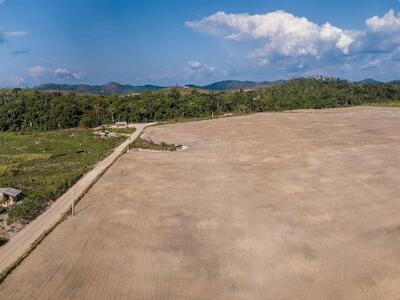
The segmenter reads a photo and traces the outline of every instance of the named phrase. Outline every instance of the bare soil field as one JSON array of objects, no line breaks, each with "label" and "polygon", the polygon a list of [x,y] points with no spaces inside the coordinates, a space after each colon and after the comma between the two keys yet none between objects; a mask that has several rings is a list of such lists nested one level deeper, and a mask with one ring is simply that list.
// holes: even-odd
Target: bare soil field
[{"label": "bare soil field", "polygon": [[400,108],[358,107],[354,108],[288,113],[269,113],[197,122],[151,127],[145,133],[154,140],[185,145],[188,150],[168,153],[131,151],[119,159],[95,185],[76,207],[76,215],[60,224],[0,285],[0,299],[240,299],[400,299]]}]

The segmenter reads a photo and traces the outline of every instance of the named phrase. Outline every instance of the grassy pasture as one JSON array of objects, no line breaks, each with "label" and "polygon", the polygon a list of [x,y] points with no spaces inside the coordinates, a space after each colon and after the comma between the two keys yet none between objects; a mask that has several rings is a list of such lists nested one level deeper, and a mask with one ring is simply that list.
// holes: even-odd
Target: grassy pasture
[{"label": "grassy pasture", "polygon": [[43,211],[49,203],[61,195],[97,162],[106,155],[121,142],[122,138],[101,139],[88,130],[70,130],[66,131],[56,131],[44,133],[18,134],[14,133],[0,133],[0,186],[11,186],[22,190],[25,196],[24,200],[8,210],[9,222],[20,221],[28,221],[33,219]]}]

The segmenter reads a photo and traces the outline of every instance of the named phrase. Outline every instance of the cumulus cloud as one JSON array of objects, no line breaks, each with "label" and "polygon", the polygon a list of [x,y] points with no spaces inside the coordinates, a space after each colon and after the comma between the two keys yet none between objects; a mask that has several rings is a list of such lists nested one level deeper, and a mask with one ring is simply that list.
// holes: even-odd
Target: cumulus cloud
[{"label": "cumulus cloud", "polygon": [[36,66],[29,69],[29,73],[32,78],[36,80],[38,80],[45,77],[46,76],[51,73],[51,70],[47,68],[40,66]]},{"label": "cumulus cloud", "polygon": [[191,80],[200,81],[205,79],[203,78],[212,78],[216,76],[217,76],[217,71],[215,67],[211,66],[196,60],[190,60],[192,61],[188,61],[187,66],[184,71],[185,76],[184,76],[186,80]]},{"label": "cumulus cloud", "polygon": [[388,13],[387,13],[382,17],[375,16],[371,18],[367,19],[366,24],[369,31],[377,33],[377,32],[384,33],[393,33],[400,32],[400,14],[395,15],[394,11],[390,9]]},{"label": "cumulus cloud", "polygon": [[393,10],[391,10],[382,17],[375,16],[366,20],[366,29],[362,37],[359,42],[359,47],[361,51],[368,52],[398,52],[400,45],[400,14],[395,14]]},{"label": "cumulus cloud", "polygon": [[215,67],[209,66],[206,64],[202,63],[198,61],[189,61],[188,64],[189,70],[192,72],[215,72]]},{"label": "cumulus cloud", "polygon": [[321,25],[304,18],[280,10],[263,14],[230,14],[223,12],[216,13],[198,20],[186,22],[186,26],[196,31],[220,37],[231,44],[230,49],[236,49],[243,59],[255,60],[257,68],[274,67],[288,71],[295,71],[304,72],[313,69],[319,69],[329,65],[347,66],[346,70],[355,69],[348,66],[356,66],[361,69],[362,64],[367,69],[373,67],[376,63],[368,64],[368,60],[374,62],[383,60],[387,61],[394,57],[400,57],[400,15],[391,10],[381,17],[375,16],[366,20],[365,30],[344,29],[327,22]]},{"label": "cumulus cloud", "polygon": [[78,81],[84,79],[84,75],[79,73],[72,72],[64,68],[57,68],[53,70],[52,69],[41,66],[36,66],[29,69],[29,73],[32,79],[36,81],[53,80],[57,80]]},{"label": "cumulus cloud", "polygon": [[355,39],[355,32],[347,31],[334,26],[328,23],[322,26],[316,24],[303,17],[298,17],[284,11],[277,11],[260,15],[238,14],[227,14],[224,12],[220,12],[196,21],[185,22],[187,26],[198,31],[218,35],[223,35],[225,39],[239,42],[248,40],[259,41],[263,43],[262,47],[255,50],[252,56],[261,57],[268,57],[276,55],[291,57],[307,56],[318,57],[325,52],[332,50],[346,55]]},{"label": "cumulus cloud", "polygon": [[54,73],[58,78],[65,79],[79,80],[83,79],[83,75],[81,74],[75,73],[70,71],[66,69],[61,68],[57,68],[54,72]]}]

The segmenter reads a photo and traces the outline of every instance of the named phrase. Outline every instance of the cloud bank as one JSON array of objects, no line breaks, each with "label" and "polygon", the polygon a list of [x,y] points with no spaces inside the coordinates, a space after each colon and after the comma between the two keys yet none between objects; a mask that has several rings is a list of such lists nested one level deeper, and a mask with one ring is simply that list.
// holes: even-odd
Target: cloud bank
[{"label": "cloud bank", "polygon": [[237,14],[227,14],[224,12],[219,12],[215,14],[197,21],[187,22],[187,26],[201,32],[210,33],[216,35],[222,35],[225,39],[234,41],[259,40],[264,42],[264,46],[256,51],[257,56],[270,56],[274,55],[295,56],[304,56],[308,55],[316,57],[329,50],[337,50],[343,54],[347,54],[351,45],[354,41],[355,32],[345,31],[328,23],[322,26],[317,25],[304,18],[297,17],[284,11],[277,11],[261,15]]},{"label": "cloud bank", "polygon": [[366,19],[364,30],[358,30],[341,28],[328,23],[319,25],[303,17],[299,17],[285,11],[279,10],[263,14],[230,14],[223,12],[219,12],[201,19],[186,22],[186,26],[196,31],[222,38],[241,50],[240,45],[245,45],[246,52],[240,54],[246,59],[254,60],[259,67],[268,66],[279,68],[286,71],[303,71],[307,69],[315,69],[326,68],[330,65],[342,65],[342,71],[360,68],[370,60],[375,62],[370,67],[378,67],[380,62],[386,62],[393,59],[400,60],[400,15],[391,10],[381,17],[377,16]]}]

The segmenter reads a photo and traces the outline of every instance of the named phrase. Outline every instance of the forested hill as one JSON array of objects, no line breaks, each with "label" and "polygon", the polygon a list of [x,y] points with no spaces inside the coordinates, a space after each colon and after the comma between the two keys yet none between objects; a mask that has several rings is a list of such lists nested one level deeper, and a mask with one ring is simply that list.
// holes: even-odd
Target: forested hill
[{"label": "forested hill", "polygon": [[244,113],[287,110],[305,108],[326,108],[386,102],[400,103],[400,84],[374,84],[352,83],[337,79],[317,78],[319,79],[298,79],[252,91],[220,92],[206,92],[202,93],[195,89],[190,92],[183,93],[178,89],[172,89],[167,92],[155,92],[148,91],[138,95],[121,96],[117,95],[105,95],[49,93],[44,93],[33,90],[23,90],[17,89],[0,91],[0,131],[50,130],[77,127],[93,127],[118,121],[139,122],[172,120],[173,119],[217,116],[227,113]]},{"label": "forested hill", "polygon": [[[172,88],[153,85],[140,85],[142,86],[126,85],[120,84],[116,82],[111,82],[103,85],[93,85],[79,84],[75,85],[65,84],[57,84],[51,83],[47,84],[43,84],[34,88],[36,90],[47,92],[55,92],[70,93],[72,92],[80,94],[129,94],[142,93],[148,91],[158,91],[163,89]],[[268,81],[257,82],[253,81],[226,80],[224,81],[215,82],[207,85],[194,85],[190,84],[185,86],[187,88],[194,88],[211,91],[229,91],[250,90],[254,90],[263,88],[274,85],[286,83],[286,80]],[[358,82],[364,84],[382,84],[384,83],[373,79],[365,79]],[[389,83],[397,84],[400,82],[396,80]]]},{"label": "forested hill", "polygon": [[61,84],[43,84],[39,86],[35,87],[35,89],[40,91],[55,92],[69,92],[80,93],[103,94],[118,94],[141,93],[147,91],[153,91],[160,90],[164,88],[159,86],[151,85],[134,86],[130,85],[123,85],[116,82],[111,82],[106,84],[100,85],[89,85],[81,84],[77,85]]},{"label": "forested hill", "polygon": [[[141,93],[147,91],[156,91],[168,88],[166,87],[151,85],[145,85],[137,86],[120,84],[116,82],[111,82],[103,85],[93,85],[79,84],[75,85],[67,84],[57,84],[51,83],[47,84],[43,84],[34,88],[36,90],[46,92],[56,92],[69,93],[71,92],[83,94],[126,94]],[[202,86],[194,85],[188,85],[185,87],[203,89],[213,91],[230,91],[244,89],[243,90],[260,88],[274,84],[282,83],[285,81],[265,82],[242,81],[234,80],[226,80]]]},{"label": "forested hill", "polygon": [[204,86],[200,87],[203,89],[214,91],[219,91],[238,90],[243,89],[243,90],[259,88],[270,85],[274,84],[283,83],[283,81],[269,82],[263,82],[243,81],[231,80],[228,80],[224,81],[217,82]]},{"label": "forested hill", "polygon": [[[66,93],[71,92],[83,94],[124,94],[141,93],[147,91],[156,91],[167,88],[162,86],[148,85],[137,86],[129,85],[123,85],[116,82],[111,82],[111,83],[100,85],[89,85],[81,84],[77,85],[63,84],[56,84],[52,83],[48,84],[43,84],[34,88],[36,90],[47,92],[61,92]],[[203,86],[187,85],[186,87],[203,89],[213,91],[224,91],[245,89],[244,90],[264,87],[271,84],[282,83],[282,81],[270,82],[257,82],[249,81],[227,80],[226,81],[222,81]]]}]

